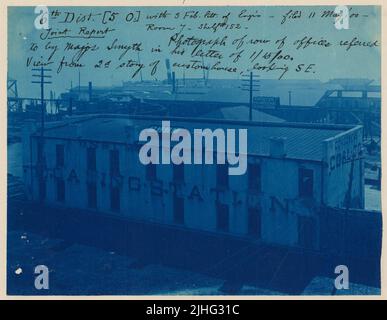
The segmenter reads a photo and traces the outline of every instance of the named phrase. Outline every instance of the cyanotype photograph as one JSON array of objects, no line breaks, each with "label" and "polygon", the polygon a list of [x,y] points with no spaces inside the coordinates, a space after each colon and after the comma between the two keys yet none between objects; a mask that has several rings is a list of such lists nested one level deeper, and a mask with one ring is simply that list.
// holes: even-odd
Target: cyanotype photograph
[{"label": "cyanotype photograph", "polygon": [[18,296],[381,296],[382,211],[381,202],[381,7],[376,5],[300,6],[191,6],[182,4],[178,6],[8,6],[7,16],[7,296]]}]

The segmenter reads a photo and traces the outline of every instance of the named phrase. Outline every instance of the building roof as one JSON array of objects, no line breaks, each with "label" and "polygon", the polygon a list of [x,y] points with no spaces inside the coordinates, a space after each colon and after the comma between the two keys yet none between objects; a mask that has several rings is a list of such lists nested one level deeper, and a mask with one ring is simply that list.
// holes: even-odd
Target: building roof
[{"label": "building roof", "polygon": [[[189,88],[179,87],[175,95],[169,89],[163,90],[159,89],[152,91],[148,86],[142,91],[136,88],[139,91],[133,91],[133,95],[139,98],[158,100],[196,101],[209,102],[222,102],[243,103],[247,104],[249,101],[249,91],[242,88],[240,80],[234,80],[234,84],[230,81],[229,87],[217,87]],[[291,93],[291,104],[299,106],[315,106],[318,101],[324,94],[328,90],[341,88],[341,86],[333,84],[327,84],[319,82],[308,82],[306,79],[305,82],[290,82],[283,79],[283,83],[267,80],[260,80],[260,93],[254,93],[255,96],[280,97],[280,105],[289,105],[289,90]]]},{"label": "building roof", "polygon": [[364,78],[337,78],[329,81],[330,84],[337,84],[343,87],[342,88],[342,89],[347,90],[362,90],[366,89],[373,80],[368,79]]},{"label": "building roof", "polygon": [[45,137],[64,139],[75,139],[117,143],[131,143],[128,138],[128,127],[135,127],[138,134],[142,129],[160,127],[162,121],[169,120],[172,130],[178,128],[184,128],[193,133],[193,129],[200,129],[209,128],[213,130],[217,128],[230,129],[237,129],[248,128],[248,154],[252,155],[269,156],[270,138],[285,138],[286,158],[310,160],[319,161],[323,161],[323,147],[322,142],[327,139],[332,138],[350,129],[350,126],[343,126],[312,124],[256,122],[223,120],[188,118],[173,118],[142,116],[110,115],[96,115],[82,118],[70,119],[57,126],[51,128],[47,128],[44,133]]},{"label": "building roof", "polygon": [[[249,100],[249,91],[242,88],[242,79],[211,79],[207,80],[207,85],[204,85],[203,79],[193,79],[185,81],[182,79],[177,79],[176,84],[176,93],[172,93],[172,84],[168,84],[162,81],[127,82],[121,87],[97,87],[93,86],[93,92],[103,93],[119,92],[141,99],[151,100],[174,101],[220,102],[243,104],[248,104]],[[278,97],[282,105],[289,105],[289,92],[291,92],[291,104],[295,106],[314,106],[324,94],[327,90],[342,89],[341,83],[333,82],[324,83],[318,80],[281,80],[259,79],[260,92],[254,92],[254,96]],[[72,88],[72,92],[76,94],[80,90],[88,93],[88,86]]]},{"label": "building roof", "polygon": [[[249,120],[249,107],[245,106],[236,106],[234,107],[224,107],[203,115],[204,118],[224,119],[235,120]],[[253,109],[252,112],[252,120],[260,122],[285,122],[285,120],[275,116],[273,116],[264,112]]]}]

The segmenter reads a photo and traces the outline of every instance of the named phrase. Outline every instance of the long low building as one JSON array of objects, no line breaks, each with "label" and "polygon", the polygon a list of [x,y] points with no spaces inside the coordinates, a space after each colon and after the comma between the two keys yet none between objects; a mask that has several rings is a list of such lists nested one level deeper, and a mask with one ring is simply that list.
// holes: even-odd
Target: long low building
[{"label": "long low building", "polygon": [[[238,121],[223,120],[107,115],[96,115],[81,118],[72,118],[45,129],[43,133],[31,123],[25,127],[23,137],[23,160],[25,185],[29,199],[49,206],[92,210],[97,214],[108,213],[145,221],[179,226],[192,229],[252,238],[268,243],[319,249],[319,210],[325,206],[343,208],[364,208],[364,187],[362,151],[362,127]],[[169,120],[171,128],[186,129],[190,132],[198,128],[247,129],[248,134],[247,157],[247,172],[241,175],[229,175],[224,164],[159,164],[143,165],[139,160],[139,151],[144,142],[139,142],[139,132],[146,127],[160,130],[163,120]]]}]

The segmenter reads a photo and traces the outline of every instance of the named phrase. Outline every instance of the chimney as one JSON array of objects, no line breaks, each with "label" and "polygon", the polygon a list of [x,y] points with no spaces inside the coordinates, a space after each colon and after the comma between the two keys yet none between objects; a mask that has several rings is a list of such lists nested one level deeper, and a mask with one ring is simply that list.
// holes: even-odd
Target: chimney
[{"label": "chimney", "polygon": [[82,136],[82,125],[78,123],[70,123],[69,126],[69,130],[74,134],[75,138],[81,138]]},{"label": "chimney", "polygon": [[166,62],[167,76],[167,83],[170,84],[171,84],[171,79],[172,81],[171,76],[170,63],[169,59],[166,59],[165,64]]},{"label": "chimney", "polygon": [[271,157],[282,158],[286,156],[286,138],[282,137],[271,137],[270,140],[270,155]]},{"label": "chimney", "polygon": [[90,80],[88,84],[88,89],[89,101],[93,100],[92,99],[92,83]]},{"label": "chimney", "polygon": [[172,92],[175,93],[176,93],[176,78],[174,70],[172,73]]},{"label": "chimney", "polygon": [[125,131],[125,137],[129,143],[134,143],[138,141],[139,135],[139,127],[132,124],[130,125],[126,125],[124,129]]}]

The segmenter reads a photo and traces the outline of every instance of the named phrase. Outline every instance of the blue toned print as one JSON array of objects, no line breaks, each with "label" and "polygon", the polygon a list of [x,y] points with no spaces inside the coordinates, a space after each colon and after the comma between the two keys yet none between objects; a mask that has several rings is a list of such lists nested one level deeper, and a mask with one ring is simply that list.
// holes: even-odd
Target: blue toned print
[{"label": "blue toned print", "polygon": [[380,295],[380,265],[382,230],[381,207],[381,15],[379,6],[364,6],[138,7],[8,7],[8,158],[7,293],[16,295]]}]

